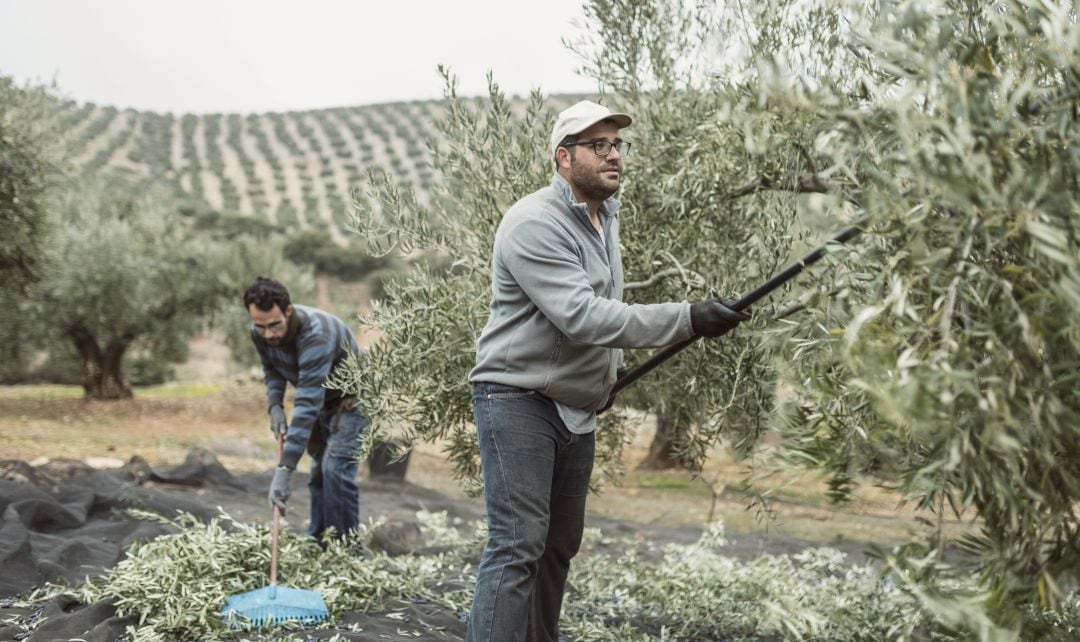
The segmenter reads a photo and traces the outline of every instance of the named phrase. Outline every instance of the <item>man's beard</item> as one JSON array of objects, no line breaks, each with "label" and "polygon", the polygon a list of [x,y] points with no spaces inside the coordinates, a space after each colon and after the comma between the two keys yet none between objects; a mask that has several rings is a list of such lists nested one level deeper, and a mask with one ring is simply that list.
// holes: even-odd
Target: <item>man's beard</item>
[{"label": "man's beard", "polygon": [[571,172],[571,178],[575,187],[586,198],[602,201],[610,197],[618,191],[620,181],[616,180],[613,184],[603,178],[602,172],[603,168],[596,170],[586,170],[584,166],[572,163]]}]

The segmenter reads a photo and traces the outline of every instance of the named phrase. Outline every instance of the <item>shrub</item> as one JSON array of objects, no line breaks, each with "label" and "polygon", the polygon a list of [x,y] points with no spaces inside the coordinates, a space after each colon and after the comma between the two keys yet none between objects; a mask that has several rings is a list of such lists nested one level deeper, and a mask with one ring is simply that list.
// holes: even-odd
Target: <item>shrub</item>
[{"label": "shrub", "polygon": [[362,280],[370,274],[393,265],[397,260],[392,257],[374,257],[354,248],[342,247],[334,243],[328,229],[310,229],[298,232],[290,236],[284,248],[284,254],[287,259],[299,265],[312,265],[318,273],[335,277],[345,281],[355,281]]}]

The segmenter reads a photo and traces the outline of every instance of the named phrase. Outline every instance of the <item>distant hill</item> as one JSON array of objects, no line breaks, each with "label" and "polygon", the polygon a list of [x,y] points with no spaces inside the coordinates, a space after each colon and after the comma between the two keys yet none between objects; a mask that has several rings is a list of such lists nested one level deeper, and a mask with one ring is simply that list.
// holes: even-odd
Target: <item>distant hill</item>
[{"label": "distant hill", "polygon": [[[277,226],[326,229],[340,242],[348,239],[342,232],[354,197],[366,198],[366,169],[377,166],[417,188],[421,200],[437,179],[430,167],[425,138],[438,134],[433,124],[445,115],[446,101],[436,100],[280,113],[246,114],[173,115],[66,102],[61,111],[75,164],[86,172],[117,171],[172,185],[200,209],[257,218]],[[581,98],[579,96],[549,96],[549,103],[556,111]],[[522,113],[528,99],[511,99],[514,113]]]}]

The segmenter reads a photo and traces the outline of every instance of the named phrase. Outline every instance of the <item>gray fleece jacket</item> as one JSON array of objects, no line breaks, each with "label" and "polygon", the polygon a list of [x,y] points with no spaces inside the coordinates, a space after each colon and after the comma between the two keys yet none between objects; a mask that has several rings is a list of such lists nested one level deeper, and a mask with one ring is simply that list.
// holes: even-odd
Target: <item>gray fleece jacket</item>
[{"label": "gray fleece jacket", "polygon": [[497,383],[535,390],[563,404],[589,411],[602,407],[615,380],[615,373],[622,360],[621,348],[661,347],[692,337],[689,302],[630,305],[622,302],[624,284],[618,236],[618,201],[609,197],[600,208],[604,239],[590,222],[587,205],[574,201],[569,183],[556,173],[550,185],[522,198],[506,212],[494,237],[492,291],[489,319],[477,342],[477,364],[470,374],[470,381]]}]

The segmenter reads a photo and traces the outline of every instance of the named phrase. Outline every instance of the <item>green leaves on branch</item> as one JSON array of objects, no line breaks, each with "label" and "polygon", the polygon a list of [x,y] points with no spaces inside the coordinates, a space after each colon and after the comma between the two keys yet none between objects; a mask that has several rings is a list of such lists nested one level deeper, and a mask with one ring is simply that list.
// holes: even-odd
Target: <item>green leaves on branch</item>
[{"label": "green leaves on branch", "polygon": [[[150,641],[185,639],[215,640],[236,639],[219,616],[227,597],[267,586],[270,563],[270,534],[266,527],[241,523],[225,515],[204,524],[189,515],[170,520],[145,512],[141,518],[161,522],[176,531],[130,547],[125,558],[107,574],[86,583],[74,594],[86,604],[112,597],[119,616],[138,616],[136,639]],[[328,541],[324,551],[313,538],[285,529],[280,535],[279,584],[320,592],[333,616],[356,610],[378,609],[392,600],[422,596],[455,612],[467,608],[468,594],[439,587],[446,580],[462,583],[461,570],[467,566],[461,556],[471,540],[450,527],[445,514],[420,515],[423,534],[431,545],[457,546],[454,552],[430,556],[388,556],[365,547],[378,524],[368,525],[347,541]],[[40,591],[38,598],[63,591],[59,586]]]},{"label": "green leaves on branch", "polygon": [[444,441],[460,475],[468,480],[479,476],[475,440],[472,429],[471,388],[466,379],[475,362],[475,340],[486,320],[490,286],[489,262],[494,233],[503,212],[513,201],[547,183],[553,167],[543,150],[553,118],[536,92],[522,117],[515,118],[498,86],[491,80],[488,100],[458,99],[450,72],[445,72],[449,105],[447,119],[437,124],[442,142],[432,141],[432,163],[443,179],[434,186],[429,206],[422,207],[407,188],[403,190],[386,177],[372,177],[372,200],[382,204],[381,209],[358,208],[351,229],[363,235],[374,255],[397,249],[404,255],[426,253],[441,259],[419,265],[412,273],[386,283],[387,300],[360,317],[361,323],[376,327],[383,335],[360,361],[354,361],[346,371],[337,373],[332,384],[358,394],[372,420],[372,434]]},{"label": "green leaves on branch", "polygon": [[18,87],[11,77],[0,75],[0,293],[24,294],[41,276],[50,226],[48,188],[60,169],[63,153],[61,141],[57,99],[44,87]]},{"label": "green leaves on branch", "polygon": [[[1080,236],[1080,189],[1075,104],[1057,99],[1072,92],[1074,70],[1080,67],[1080,27],[1065,3],[1013,2],[987,4],[939,2],[886,5],[853,25],[847,47],[859,52],[857,75],[865,94],[839,93],[840,81],[791,98],[777,85],[768,90],[776,110],[815,105],[819,119],[833,124],[813,131],[820,164],[850,177],[857,186],[857,201],[873,222],[861,244],[838,260],[831,285],[839,295],[818,300],[777,337],[787,342],[784,380],[793,388],[782,427],[788,461],[806,463],[840,476],[868,473],[901,490],[906,498],[937,517],[976,518],[984,534],[966,543],[986,581],[988,601],[998,622],[1016,625],[1025,617],[1017,605],[1029,599],[1050,607],[1064,597],[1061,583],[1077,580],[1080,521],[1075,509],[1080,495],[1080,400],[1075,375],[1080,356]],[[951,546],[940,526],[928,534],[933,550]]]},{"label": "green leaves on branch", "polygon": [[[676,448],[693,467],[723,440],[750,454],[770,427],[777,464],[823,471],[837,499],[846,498],[864,476],[897,489],[931,519],[913,548],[939,555],[960,543],[948,540],[945,518],[977,520],[983,534],[963,542],[983,585],[950,603],[988,609],[993,626],[1033,631],[1028,604],[1056,605],[1079,578],[1080,396],[1076,372],[1080,357],[1080,150],[1076,133],[1080,29],[1071,3],[1016,0],[994,2],[794,3],[781,12],[768,2],[726,10],[641,0],[588,2],[589,32],[603,34],[603,50],[581,48],[610,105],[633,114],[620,214],[627,279],[643,285],[627,292],[631,302],[649,302],[745,292],[836,229],[864,215],[870,221],[858,244],[841,251],[754,310],[754,320],[720,342],[703,342],[619,399],[684,428]],[[444,440],[463,476],[476,475],[467,375],[486,306],[490,244],[499,216],[512,201],[546,183],[552,167],[543,151],[551,117],[537,94],[521,121],[512,119],[496,86],[485,101],[460,100],[449,81],[450,116],[439,128],[445,142],[432,159],[445,178],[430,206],[422,208],[384,188],[386,209],[357,217],[359,231],[397,230],[407,248],[435,248],[447,254],[451,269],[418,273],[389,286],[389,302],[364,319],[385,333],[366,367],[356,366],[342,382],[372,406],[377,426],[416,438]],[[623,435],[616,415],[602,429],[611,448],[597,458],[602,468],[613,461]],[[930,563],[912,578],[926,589],[944,574]],[[990,636],[982,620],[974,616],[948,622]]]}]

